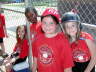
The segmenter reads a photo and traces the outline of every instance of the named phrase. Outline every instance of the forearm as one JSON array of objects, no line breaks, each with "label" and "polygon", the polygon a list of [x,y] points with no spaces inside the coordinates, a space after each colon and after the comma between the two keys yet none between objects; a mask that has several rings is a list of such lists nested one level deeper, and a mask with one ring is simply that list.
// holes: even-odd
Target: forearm
[{"label": "forearm", "polygon": [[35,58],[33,58],[33,63],[32,68],[32,72],[36,72],[37,70],[37,59]]},{"label": "forearm", "polygon": [[72,68],[67,68],[63,71],[66,72],[72,72]]},{"label": "forearm", "polygon": [[87,67],[84,72],[90,72],[92,70],[96,63],[96,58],[95,57],[91,59]]},{"label": "forearm", "polygon": [[96,47],[95,43],[91,40],[86,40],[86,42],[88,46],[90,52],[91,58],[91,59],[87,67],[84,72],[90,72],[92,70],[96,63]]},{"label": "forearm", "polygon": [[4,32],[7,37],[7,30],[5,25],[4,27]]},{"label": "forearm", "polygon": [[37,66],[34,64],[33,63],[32,72],[36,72],[37,70]]}]

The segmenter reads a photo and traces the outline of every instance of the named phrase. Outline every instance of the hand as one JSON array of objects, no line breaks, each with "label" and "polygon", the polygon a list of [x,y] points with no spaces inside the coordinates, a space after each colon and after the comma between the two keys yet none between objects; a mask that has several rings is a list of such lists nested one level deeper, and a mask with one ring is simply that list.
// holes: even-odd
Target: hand
[{"label": "hand", "polygon": [[12,58],[11,61],[11,63],[14,63],[16,60],[16,58]]},{"label": "hand", "polygon": [[91,71],[87,69],[83,72],[89,72]]},{"label": "hand", "polygon": [[3,63],[3,65],[5,65],[9,63],[10,63],[11,58],[10,60],[10,58],[6,58]]},{"label": "hand", "polygon": [[10,36],[6,35],[6,39],[7,38]]},{"label": "hand", "polygon": [[12,68],[12,64],[8,64],[5,66],[6,72],[11,72]]}]

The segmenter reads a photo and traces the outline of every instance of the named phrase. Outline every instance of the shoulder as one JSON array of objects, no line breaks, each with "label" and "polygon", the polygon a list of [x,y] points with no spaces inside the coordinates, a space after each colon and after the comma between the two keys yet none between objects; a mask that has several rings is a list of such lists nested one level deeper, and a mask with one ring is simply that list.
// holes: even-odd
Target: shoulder
[{"label": "shoulder", "polygon": [[86,39],[93,40],[94,40],[93,36],[89,33],[85,32],[81,32],[81,37]]},{"label": "shoulder", "polygon": [[91,47],[95,46],[95,44],[93,36],[89,33],[85,32],[81,32],[81,34],[80,39],[84,41],[84,42],[81,42],[84,43],[85,42],[86,43],[88,47],[89,48],[93,48]]},{"label": "shoulder", "polygon": [[62,39],[67,39],[67,37],[63,32],[59,32],[58,35],[59,38]]},{"label": "shoulder", "polygon": [[70,44],[68,39],[66,35],[62,32],[60,32],[58,36],[58,42],[59,42],[63,45]]},{"label": "shoulder", "polygon": [[36,25],[36,29],[40,28],[41,26],[41,21],[38,21]]},{"label": "shoulder", "polygon": [[4,17],[4,14],[0,14],[0,17]]}]

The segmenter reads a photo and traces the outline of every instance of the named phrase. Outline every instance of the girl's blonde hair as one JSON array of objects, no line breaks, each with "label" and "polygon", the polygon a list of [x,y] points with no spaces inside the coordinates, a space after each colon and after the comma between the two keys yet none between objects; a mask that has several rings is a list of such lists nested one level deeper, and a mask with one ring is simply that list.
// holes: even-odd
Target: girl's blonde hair
[{"label": "girl's blonde hair", "polygon": [[71,38],[66,32],[65,27],[65,23],[68,22],[76,22],[77,27],[76,40],[78,40],[80,38],[81,26],[80,18],[78,14],[73,12],[67,12],[65,13],[64,13],[61,19],[61,23],[62,23],[64,27],[65,33],[67,35],[69,39]]},{"label": "girl's blonde hair", "polygon": [[[79,22],[76,22],[77,27],[76,40],[76,41],[80,39],[80,35],[81,31],[80,24]],[[67,33],[66,31],[65,24],[63,24],[64,29],[65,33],[65,34],[68,38],[70,41],[71,38]]]}]

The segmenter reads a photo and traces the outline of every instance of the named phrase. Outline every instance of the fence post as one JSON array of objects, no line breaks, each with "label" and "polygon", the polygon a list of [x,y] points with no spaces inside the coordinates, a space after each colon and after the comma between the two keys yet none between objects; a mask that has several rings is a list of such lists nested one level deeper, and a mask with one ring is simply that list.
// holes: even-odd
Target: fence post
[{"label": "fence post", "polygon": [[30,34],[30,23],[26,20],[27,32],[28,41],[29,47],[29,53],[28,60],[30,71],[32,71],[32,46]]},{"label": "fence post", "polygon": [[[30,24],[26,18],[26,20],[27,32],[28,39],[29,47],[29,54],[28,59],[30,71],[32,72],[32,42],[31,44],[32,40],[31,42],[30,31]],[[25,0],[25,3],[26,7],[32,6],[32,1],[30,0]]]}]

